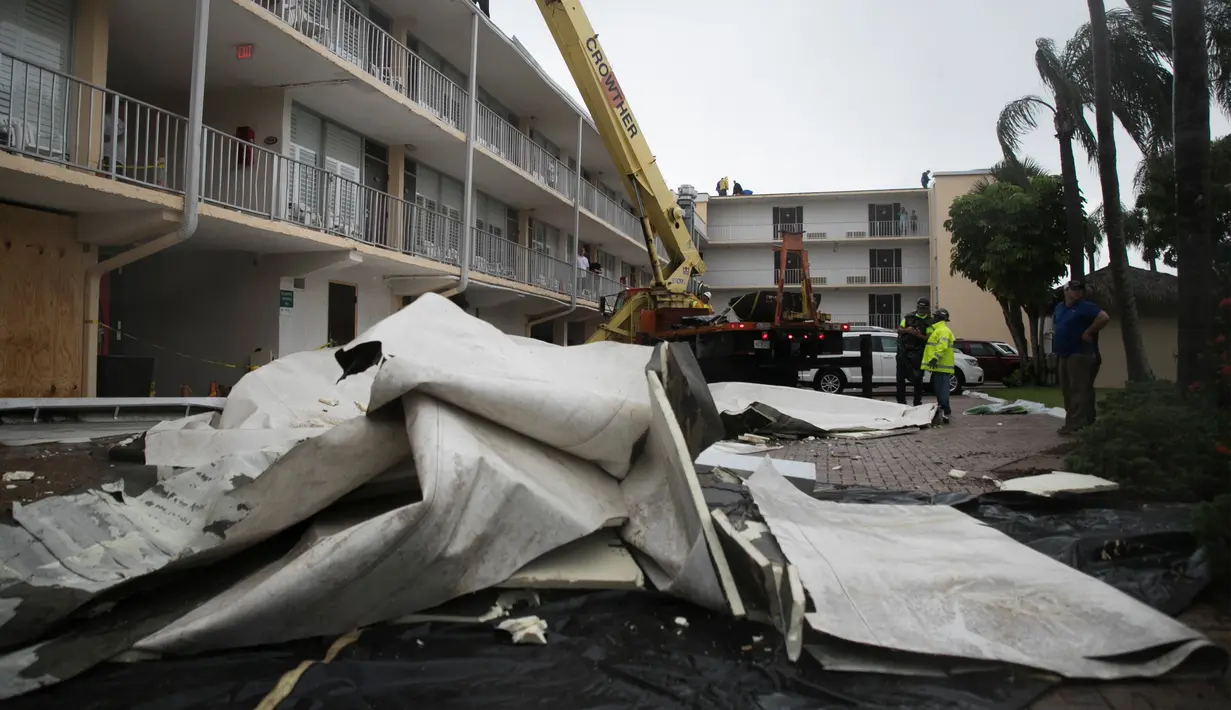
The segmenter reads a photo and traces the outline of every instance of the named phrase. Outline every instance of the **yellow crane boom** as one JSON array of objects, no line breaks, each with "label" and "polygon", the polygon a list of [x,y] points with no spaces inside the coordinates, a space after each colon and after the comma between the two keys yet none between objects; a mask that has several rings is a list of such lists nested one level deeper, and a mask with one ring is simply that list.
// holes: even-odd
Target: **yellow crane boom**
[{"label": "yellow crane boom", "polygon": [[[626,192],[638,211],[653,279],[652,290],[628,298],[608,323],[602,326],[591,340],[617,339],[630,342],[635,338],[641,311],[650,308],[687,308],[691,299],[687,292],[690,279],[705,272],[705,266],[693,242],[681,210],[666,183],[608,58],[579,0],[536,0],[543,16],[579,90],[606,148],[622,178]],[[667,264],[660,264],[655,249],[655,237],[661,241],[667,254]]]}]

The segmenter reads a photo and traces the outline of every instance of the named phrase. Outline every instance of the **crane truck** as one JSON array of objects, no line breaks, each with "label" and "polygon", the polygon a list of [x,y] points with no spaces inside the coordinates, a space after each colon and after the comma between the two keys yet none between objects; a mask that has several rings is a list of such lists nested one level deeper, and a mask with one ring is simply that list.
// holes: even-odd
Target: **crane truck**
[{"label": "crane truck", "polygon": [[[691,346],[707,380],[712,382],[736,380],[795,385],[799,371],[814,368],[819,355],[842,354],[842,325],[832,324],[827,315],[818,312],[807,275],[807,256],[800,234],[776,234],[777,290],[751,294],[716,316],[699,307],[690,287],[707,269],[691,236],[684,213],[666,183],[609,60],[579,0],[535,0],[577,86],[639,218],[652,277],[649,288],[628,288],[608,306],[605,299],[600,310],[611,318],[599,326],[589,342],[610,340],[629,343],[686,342]],[[784,290],[789,254],[803,266],[800,294]],[[665,264],[657,258],[656,243],[660,241],[666,253]]]}]

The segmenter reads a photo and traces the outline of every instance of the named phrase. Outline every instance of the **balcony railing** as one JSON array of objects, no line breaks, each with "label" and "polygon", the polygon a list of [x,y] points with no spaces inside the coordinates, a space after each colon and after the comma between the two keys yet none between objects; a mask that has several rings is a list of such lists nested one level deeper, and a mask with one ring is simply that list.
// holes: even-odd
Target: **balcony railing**
[{"label": "balcony railing", "polygon": [[478,111],[478,127],[476,139],[485,148],[520,168],[540,182],[571,201],[576,190],[576,173],[486,106],[480,104]]},{"label": "balcony railing", "polygon": [[[259,5],[313,41],[429,110],[440,119],[465,132],[469,103],[468,93],[343,0],[255,0]],[[567,199],[573,199],[576,185],[574,172],[488,108],[480,105],[477,117],[477,140],[489,150],[503,157]],[[583,187],[583,207],[624,234],[636,238],[640,236],[640,225],[631,213],[587,183]]]},{"label": "balcony railing", "polygon": [[765,242],[780,239],[780,231],[802,232],[805,241],[841,241],[847,239],[910,238],[927,238],[928,232],[926,216],[920,215],[916,221],[858,221],[836,222],[810,222],[774,225],[769,223],[709,225],[708,238],[711,243],[732,242]]},{"label": "balcony railing", "polygon": [[[847,323],[853,326],[871,326],[895,330],[901,321],[901,314],[840,313],[831,314],[831,321],[837,323]],[[825,305],[822,301],[822,311]]]},{"label": "balcony railing", "polygon": [[302,34],[386,85],[431,111],[436,117],[460,130],[465,130],[469,106],[468,93],[344,0],[254,0],[262,7]]},{"label": "balcony railing", "polygon": [[589,181],[583,181],[582,186],[581,207],[603,221],[613,226],[621,233],[638,240],[643,236],[638,218],[609,197]]},{"label": "balcony railing", "polygon": [[[810,283],[815,288],[849,287],[922,286],[929,285],[930,272],[927,266],[912,267],[890,267],[831,269],[812,268],[809,273]],[[764,268],[728,269],[709,269],[702,279],[713,288],[776,288],[777,270],[771,267]],[[787,269],[784,282],[789,286],[797,286],[802,278],[802,271],[795,269]]]},{"label": "balcony railing", "polygon": [[0,53],[0,149],[83,169],[117,180],[145,185],[174,192],[182,192],[183,159],[187,124],[185,119],[140,101],[55,71],[34,65]]}]

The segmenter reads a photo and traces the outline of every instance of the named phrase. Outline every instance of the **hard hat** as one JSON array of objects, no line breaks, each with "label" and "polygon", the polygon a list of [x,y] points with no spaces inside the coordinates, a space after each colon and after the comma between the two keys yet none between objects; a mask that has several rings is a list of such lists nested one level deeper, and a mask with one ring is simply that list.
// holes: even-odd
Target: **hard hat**
[{"label": "hard hat", "polygon": [[701,295],[701,297],[707,300],[711,299],[711,293],[708,291],[704,291]]},{"label": "hard hat", "polygon": [[942,321],[946,321],[950,320],[950,315],[946,308],[938,308],[934,314],[936,319]]},{"label": "hard hat", "polygon": [[922,297],[918,299],[916,306],[919,307],[930,308],[930,301],[927,297]]}]

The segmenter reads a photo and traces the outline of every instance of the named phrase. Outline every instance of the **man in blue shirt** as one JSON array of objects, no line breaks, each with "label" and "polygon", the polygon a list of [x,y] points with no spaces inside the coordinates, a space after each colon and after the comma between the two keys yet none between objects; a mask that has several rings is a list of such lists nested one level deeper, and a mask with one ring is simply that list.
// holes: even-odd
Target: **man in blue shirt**
[{"label": "man in blue shirt", "polygon": [[1077,279],[1067,283],[1063,289],[1064,303],[1057,304],[1053,316],[1053,351],[1059,362],[1059,378],[1066,414],[1065,425],[1058,431],[1062,435],[1070,435],[1095,420],[1095,402],[1094,379],[1099,361],[1097,334],[1110,320],[1108,314],[1092,301],[1085,300],[1085,284]]}]

